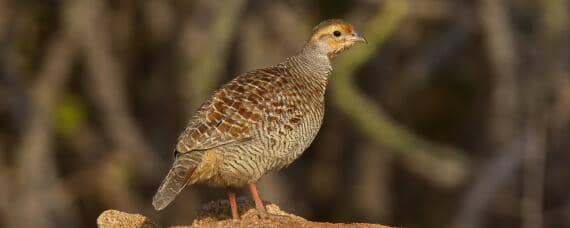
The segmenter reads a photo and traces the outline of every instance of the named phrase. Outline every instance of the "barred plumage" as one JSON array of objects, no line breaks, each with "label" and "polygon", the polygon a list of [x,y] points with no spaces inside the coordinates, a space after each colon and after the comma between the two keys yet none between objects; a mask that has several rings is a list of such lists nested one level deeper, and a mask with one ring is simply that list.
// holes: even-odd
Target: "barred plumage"
[{"label": "barred plumage", "polygon": [[249,184],[258,209],[263,211],[254,183],[267,172],[285,167],[298,158],[314,139],[321,125],[324,113],[324,96],[328,78],[332,71],[330,59],[354,44],[365,40],[354,32],[350,24],[337,20],[329,20],[318,25],[302,51],[298,54],[277,65],[241,74],[215,92],[197,111],[180,137],[176,147],[176,156],[173,166],[153,199],[153,204],[157,211],[167,206],[186,185],[201,182],[228,188],[235,188]]}]

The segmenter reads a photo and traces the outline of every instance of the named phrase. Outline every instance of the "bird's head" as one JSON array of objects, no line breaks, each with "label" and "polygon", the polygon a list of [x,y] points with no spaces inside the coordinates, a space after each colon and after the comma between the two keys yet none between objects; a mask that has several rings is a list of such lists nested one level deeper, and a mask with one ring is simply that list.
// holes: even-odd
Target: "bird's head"
[{"label": "bird's head", "polygon": [[367,43],[366,39],[355,31],[352,25],[341,20],[337,19],[330,19],[322,22],[315,27],[311,36],[307,42],[305,48],[310,48],[318,50],[325,53],[331,59],[343,51],[358,43]]}]

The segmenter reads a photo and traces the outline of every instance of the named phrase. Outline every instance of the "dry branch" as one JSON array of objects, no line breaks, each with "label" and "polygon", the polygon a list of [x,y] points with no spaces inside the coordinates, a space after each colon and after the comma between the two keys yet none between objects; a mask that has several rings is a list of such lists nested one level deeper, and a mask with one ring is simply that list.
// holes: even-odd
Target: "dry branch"
[{"label": "dry branch", "polygon": [[30,114],[29,119],[16,149],[16,167],[17,183],[16,188],[13,192],[18,194],[12,204],[15,208],[15,217],[8,221],[9,227],[55,227],[59,223],[72,225],[72,220],[76,217],[70,203],[69,196],[60,185],[54,162],[53,147],[53,113],[58,99],[62,93],[64,85],[68,80],[75,50],[67,36],[61,34],[57,34],[47,48],[47,55],[31,91]]},{"label": "dry branch", "polygon": [[147,143],[135,121],[129,112],[129,108],[124,80],[126,71],[122,67],[120,59],[114,55],[111,40],[108,35],[110,31],[109,25],[105,19],[109,18],[105,10],[104,2],[96,1],[83,0],[79,1],[69,1],[66,18],[75,40],[79,45],[86,56],[88,68],[88,74],[91,92],[96,104],[101,111],[104,125],[114,143],[122,151],[130,153],[132,158],[137,160],[137,164],[133,167],[150,179],[158,179],[158,175],[156,161],[161,161]]},{"label": "dry branch", "polygon": [[505,143],[512,138],[517,131],[516,127],[517,115],[519,106],[516,69],[517,65],[515,45],[512,28],[509,23],[507,11],[505,7],[506,1],[498,0],[485,0],[481,2],[480,16],[485,37],[486,45],[486,50],[490,59],[493,72],[493,82],[491,106],[488,125],[489,132],[488,133],[489,140],[494,144],[500,144]]}]

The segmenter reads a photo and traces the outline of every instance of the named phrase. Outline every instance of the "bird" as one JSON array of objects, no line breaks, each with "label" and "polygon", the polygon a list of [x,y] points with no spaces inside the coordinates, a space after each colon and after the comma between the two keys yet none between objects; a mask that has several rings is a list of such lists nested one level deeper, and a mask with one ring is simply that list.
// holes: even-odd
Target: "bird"
[{"label": "bird", "polygon": [[340,19],[328,19],[316,25],[302,49],[294,55],[275,65],[240,74],[217,90],[199,107],[178,139],[174,152],[174,162],[153,198],[152,204],[157,211],[167,207],[186,186],[201,183],[226,189],[232,218],[239,219],[235,190],[247,185],[256,208],[260,215],[268,215],[255,183],[265,174],[285,168],[298,158],[309,146],[315,138],[323,122],[325,102],[325,90],[333,69],[331,62],[336,56],[358,43],[367,43],[366,39],[354,30],[354,26]]}]

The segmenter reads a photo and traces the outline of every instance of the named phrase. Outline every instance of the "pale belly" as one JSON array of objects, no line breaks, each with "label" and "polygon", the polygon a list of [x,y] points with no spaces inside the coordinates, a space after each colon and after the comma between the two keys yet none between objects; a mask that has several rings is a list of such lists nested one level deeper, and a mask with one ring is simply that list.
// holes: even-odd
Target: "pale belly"
[{"label": "pale belly", "polygon": [[252,181],[255,182],[268,172],[279,170],[289,165],[299,157],[310,145],[315,138],[321,126],[323,114],[315,115],[313,119],[308,118],[292,129],[278,134],[266,134],[246,143],[238,144],[223,148],[223,160],[216,175],[212,176],[207,182],[212,185],[221,186],[241,187]]}]

